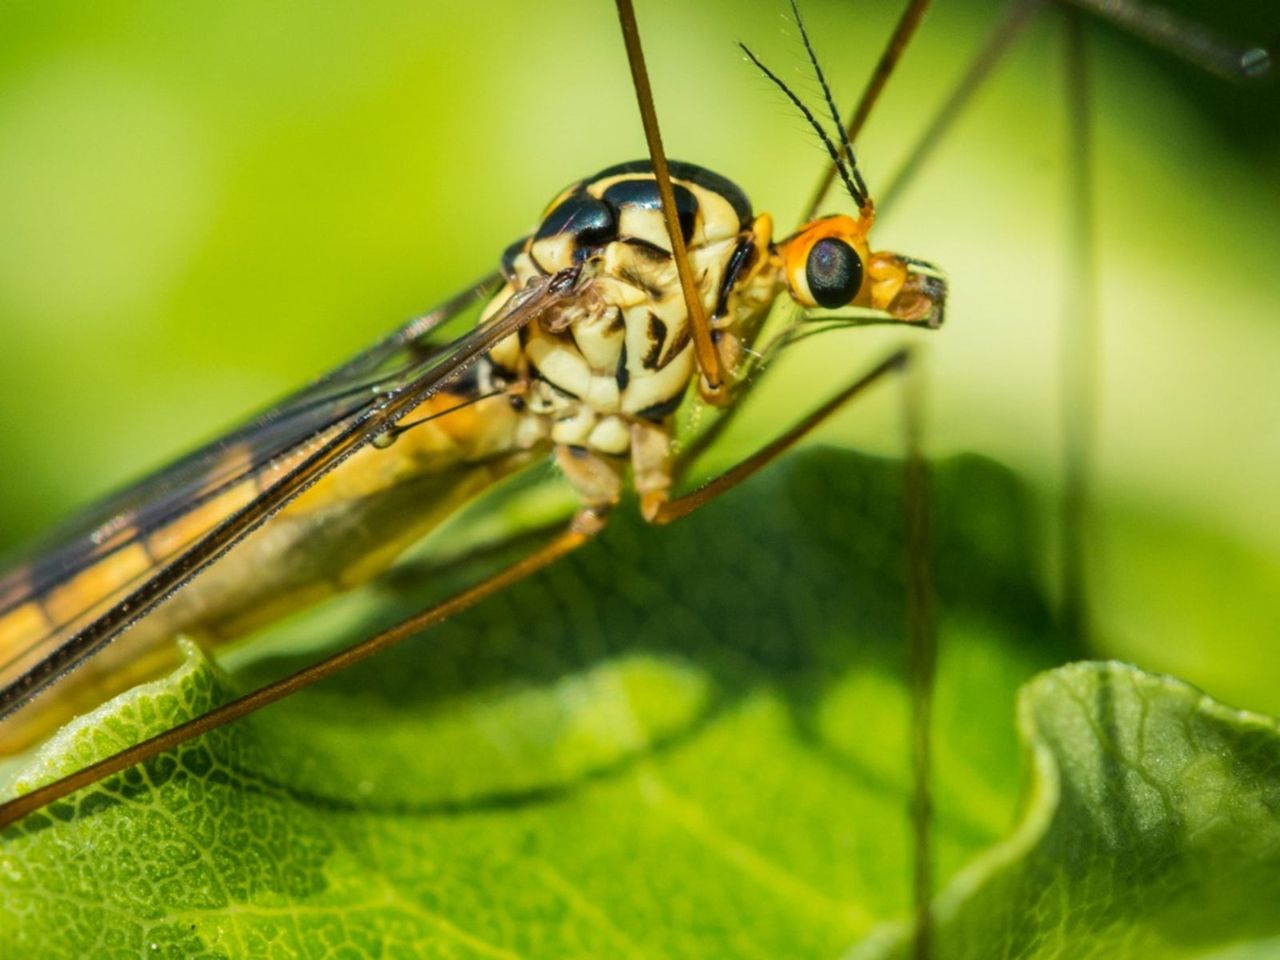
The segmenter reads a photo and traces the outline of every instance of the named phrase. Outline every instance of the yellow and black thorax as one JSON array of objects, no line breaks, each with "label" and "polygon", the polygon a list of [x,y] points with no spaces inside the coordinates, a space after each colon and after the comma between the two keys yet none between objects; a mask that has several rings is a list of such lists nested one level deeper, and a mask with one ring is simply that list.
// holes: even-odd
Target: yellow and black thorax
[{"label": "yellow and black thorax", "polygon": [[[568,309],[541,317],[499,344],[489,355],[495,377],[504,382],[527,381],[529,388],[522,401],[534,421],[526,430],[541,432],[554,443],[611,455],[627,454],[631,443],[631,425],[637,421],[661,422],[678,407],[695,375],[695,361],[687,308],[682,295],[655,179],[648,160],[614,165],[565,189],[550,203],[536,231],[509,246],[500,262],[505,284],[485,310],[485,318],[497,312],[515,292],[531,282],[576,265],[591,273],[591,294]],[[778,292],[779,272],[770,249],[771,221],[767,215],[755,217],[746,194],[728,179],[691,163],[672,162],[671,171],[679,223],[716,345],[732,372],[756,321]]]}]

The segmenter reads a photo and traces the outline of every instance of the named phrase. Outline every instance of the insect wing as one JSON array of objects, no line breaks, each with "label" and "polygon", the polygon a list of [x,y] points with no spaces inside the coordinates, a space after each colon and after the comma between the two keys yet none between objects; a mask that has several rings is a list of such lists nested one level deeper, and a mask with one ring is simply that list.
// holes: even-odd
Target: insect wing
[{"label": "insect wing", "polygon": [[49,559],[18,568],[0,584],[0,617],[17,610],[43,592],[32,588],[32,570],[42,570],[44,590],[90,567],[104,555],[138,541],[147,531],[185,516],[241,482],[256,478],[260,491],[250,502],[209,517],[204,530],[173,553],[104,597],[93,598],[84,611],[62,618],[34,640],[26,636],[18,649],[5,651],[0,666],[0,717],[12,712],[119,635],[350,454],[445,385],[500,340],[523,326],[573,292],[576,271],[565,271],[515,295],[497,315],[442,349],[431,346],[425,338],[447,320],[471,305],[493,285],[488,281],[408,324],[377,345],[249,423],[85,513],[68,527]]},{"label": "insect wing", "polygon": [[371,398],[392,388],[439,348],[428,341],[433,332],[477,302],[495,286],[491,276],[473,288],[407,323],[378,343],[229,432],[129,486],[78,512],[6,564],[10,571],[0,578],[0,615],[78,573],[95,562],[187,512],[304,442],[368,405]]}]

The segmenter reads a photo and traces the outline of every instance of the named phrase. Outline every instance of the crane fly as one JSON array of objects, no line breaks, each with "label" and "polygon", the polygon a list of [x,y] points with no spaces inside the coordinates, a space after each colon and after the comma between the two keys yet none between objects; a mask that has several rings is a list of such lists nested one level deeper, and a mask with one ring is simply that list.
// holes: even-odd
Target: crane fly
[{"label": "crane fly", "polygon": [[[67,718],[170,664],[175,634],[225,640],[335,591],[366,581],[466,500],[504,477],[550,455],[575,492],[580,506],[568,528],[534,553],[469,590],[355,647],[3,808],[6,822],[69,791],[281,697],[491,594],[580,545],[600,530],[629,482],[647,522],[660,524],[679,518],[754,472],[867,387],[906,365],[907,351],[897,350],[788,432],[726,473],[689,493],[677,493],[683,466],[671,448],[675,412],[686,401],[730,410],[766,359],[810,330],[877,323],[936,329],[943,321],[947,286],[940,272],[924,260],[875,249],[871,235],[876,210],[797,7],[791,9],[824,99],[825,122],[744,45],[744,54],[791,102],[818,136],[856,213],[815,217],[781,239],[736,183],[706,168],[665,158],[630,3],[618,5],[649,150],[647,159],[617,164],[574,182],[551,201],[533,232],[508,246],[497,273],[402,327],[365,352],[251,421],[74,519],[47,546],[0,581],[0,721],[9,750],[24,748]],[[762,332],[775,301],[785,295],[799,313],[766,341]],[[480,311],[473,329],[449,343],[434,338],[441,327],[473,308]]]},{"label": "crane fly", "polygon": [[[215,642],[238,636],[288,610],[370,578],[415,539],[497,480],[552,457],[578,494],[581,507],[567,533],[489,581],[327,663],[325,674],[417,631],[557,558],[597,533],[629,481],[649,522],[674,520],[762,466],[829,413],[904,364],[907,354],[896,352],[773,444],[693,495],[673,494],[686,462],[670,448],[672,418],[681,402],[734,409],[767,358],[813,329],[876,322],[934,329],[941,324],[947,289],[940,273],[923,260],[875,250],[870,235],[876,208],[836,115],[827,142],[831,166],[858,215],[815,218],[781,240],[733,182],[695,164],[664,161],[643,69],[632,64],[652,154],[579,179],[552,200],[535,229],[502,254],[500,270],[220,440],[103,503],[55,535],[56,542],[0,584],[0,711],[0,736],[12,750],[39,739],[67,717],[167,666],[174,633],[194,633]],[[154,753],[288,693],[322,674],[308,673],[199,720],[145,748]],[[765,327],[767,311],[784,292],[806,313],[778,333]],[[474,330],[449,343],[438,331],[470,310],[480,313]],[[95,769],[61,788],[64,792],[102,777],[120,766]],[[317,536],[344,541],[342,550],[313,549]],[[789,97],[793,94],[762,64],[757,64]],[[296,556],[315,556],[314,563],[282,563]]]}]

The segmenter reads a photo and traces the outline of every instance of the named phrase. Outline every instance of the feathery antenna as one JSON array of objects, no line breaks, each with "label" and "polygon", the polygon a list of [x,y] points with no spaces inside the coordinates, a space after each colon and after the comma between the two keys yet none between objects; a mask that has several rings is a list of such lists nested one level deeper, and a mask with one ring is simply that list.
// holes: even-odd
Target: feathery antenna
[{"label": "feathery antenna", "polygon": [[864,188],[860,188],[842,162],[839,151],[829,135],[810,110],[790,88],[743,43],[739,43],[740,48],[762,73],[780,89],[800,112],[819,136],[839,174],[849,194],[860,209],[869,208],[870,199]]},{"label": "feathery antenna", "polygon": [[871,206],[870,195],[859,169],[854,151],[824,72],[817,57],[796,0],[789,0],[791,10],[809,60],[823,93],[833,124],[839,135],[842,151],[836,160],[840,175],[847,185],[851,178],[862,197],[849,191],[860,208]]}]

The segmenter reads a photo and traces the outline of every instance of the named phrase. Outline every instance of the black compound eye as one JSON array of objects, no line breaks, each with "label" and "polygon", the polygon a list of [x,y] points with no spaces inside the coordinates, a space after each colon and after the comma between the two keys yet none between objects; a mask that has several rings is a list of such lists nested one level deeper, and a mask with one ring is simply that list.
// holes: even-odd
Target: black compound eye
[{"label": "black compound eye", "polygon": [[811,248],[806,261],[806,277],[812,299],[820,306],[826,308],[836,308],[847,305],[855,298],[861,288],[863,277],[863,264],[854,248],[844,240],[828,237],[820,240]]},{"label": "black compound eye", "polygon": [[616,236],[616,223],[613,210],[608,204],[593,197],[583,190],[569,196],[547,214],[535,235],[535,240],[545,239],[561,234],[569,233],[580,247],[606,243]]}]

